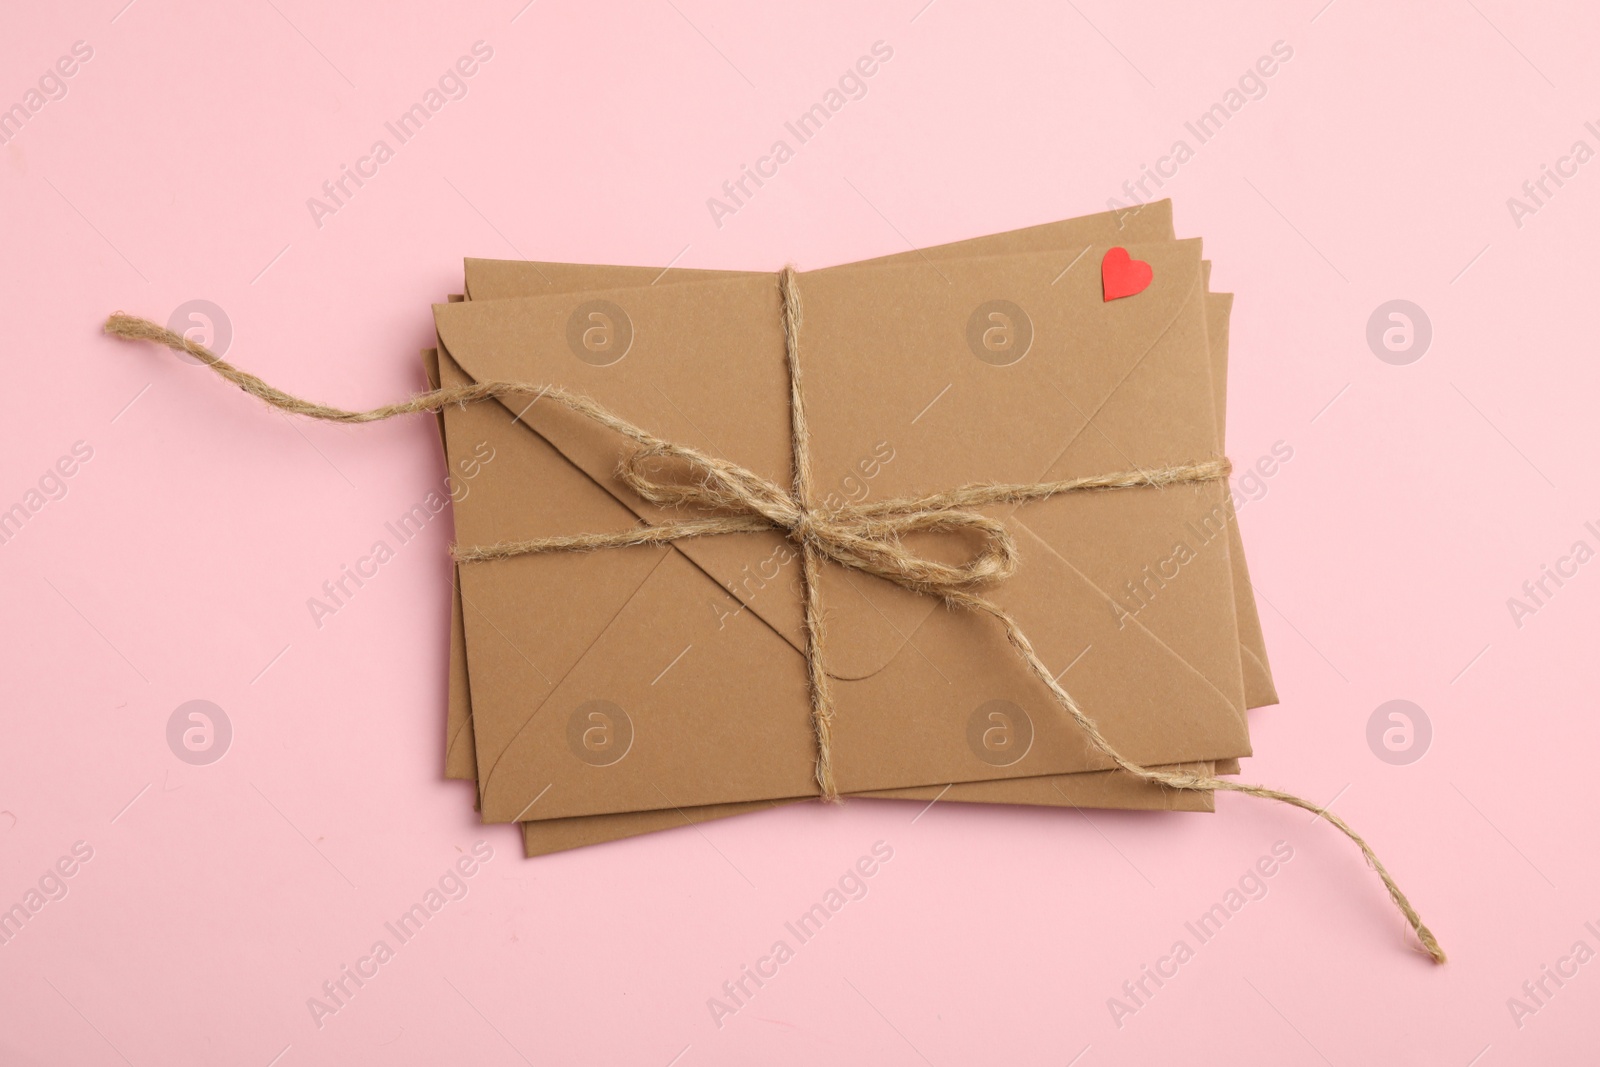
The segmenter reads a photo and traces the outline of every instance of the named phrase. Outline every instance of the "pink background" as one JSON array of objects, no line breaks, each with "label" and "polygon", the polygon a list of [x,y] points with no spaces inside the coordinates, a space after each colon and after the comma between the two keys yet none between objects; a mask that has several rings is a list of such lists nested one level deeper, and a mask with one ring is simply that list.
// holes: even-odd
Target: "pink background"
[{"label": "pink background", "polygon": [[[1592,132],[1600,14],[1579,4],[1184,4],[904,2],[750,7],[721,0],[649,0],[606,11],[565,0],[327,5],[298,0],[13,5],[0,19],[0,107],[19,100],[80,39],[94,54],[0,151],[0,248],[10,401],[0,440],[0,509],[19,502],[78,440],[94,455],[0,552],[5,694],[0,752],[0,907],[10,907],[80,840],[94,856],[0,953],[0,1062],[7,1064],[1025,1063],[1136,1064],[1171,1056],[1239,1062],[1503,1064],[1593,1061],[1600,963],[1590,962],[1519,1026],[1506,1002],[1600,923],[1594,774],[1600,562],[1590,562],[1519,628],[1505,602],[1600,521],[1593,296],[1600,162],[1590,162],[1519,228],[1505,200]],[[1240,514],[1283,705],[1257,712],[1247,777],[1327,800],[1370,837],[1453,956],[1439,969],[1411,949],[1376,880],[1342,837],[1283,807],[1223,796],[1213,818],[860,804],[779,812],[526,862],[511,828],[476,824],[467,785],[440,779],[450,529],[436,523],[318,630],[305,601],[444,476],[433,428],[423,418],[357,430],[288,422],[163,352],[104,340],[98,325],[118,307],[161,320],[191,298],[216,302],[232,323],[231,359],[304,396],[367,407],[417,389],[430,302],[458,288],[463,255],[752,268],[823,265],[1100,210],[1134,177],[1280,39],[1294,56],[1168,183],[1181,236],[1204,236],[1217,290],[1234,291],[1229,453],[1244,465],[1284,441],[1295,453]],[[719,1030],[705,1004],[879,839],[895,854],[850,906]],[[716,227],[704,203],[880,39],[894,59],[739,213]],[[449,906],[319,1029],[305,1004],[480,838],[495,854]],[[319,229],[304,204],[480,39],[494,54],[453,101]],[[1106,1005],[1280,839],[1295,858],[1120,1028]],[[235,734],[223,760],[191,767],[167,748],[167,717],[192,698],[225,708]],[[1396,697],[1421,705],[1435,732],[1424,759],[1395,767],[1368,749],[1368,716]],[[1364,336],[1374,308],[1400,297],[1424,308],[1435,336],[1420,362],[1381,363]]]}]

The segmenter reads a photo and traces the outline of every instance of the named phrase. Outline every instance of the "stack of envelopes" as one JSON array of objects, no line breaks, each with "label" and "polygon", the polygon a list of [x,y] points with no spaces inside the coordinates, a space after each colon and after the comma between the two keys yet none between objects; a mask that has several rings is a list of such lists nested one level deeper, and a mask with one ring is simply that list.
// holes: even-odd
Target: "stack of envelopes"
[{"label": "stack of envelopes", "polygon": [[[805,314],[799,344],[819,508],[916,496],[978,482],[1038,482],[1222,457],[1230,295],[1211,292],[1200,240],[1175,240],[1169,201],[798,274]],[[520,823],[531,856],[817,797],[797,548],[777,530],[588,552],[555,552],[458,565],[451,639],[446,775],[476,781],[483,820]],[[1016,618],[1048,665],[1121,754],[1143,765],[1232,775],[1250,748],[1245,710],[1277,701],[1227,482],[1081,494],[984,509],[1014,534],[1023,559],[1016,574],[983,591]],[[583,394],[652,434],[740,464],[784,487],[791,484],[792,452],[781,299],[776,274],[468,259],[464,295],[434,307],[439,347],[424,354],[434,385],[530,381]],[[1131,809],[1211,810],[1212,793],[1166,789],[1109,767],[1012,651],[996,621],[829,562],[820,579],[835,704],[834,771],[840,791],[854,797]],[[460,546],[615,531],[687,517],[644,501],[616,477],[632,442],[554,403],[520,398],[448,407],[440,416]],[[954,562],[964,547],[933,536],[918,551]]]}]

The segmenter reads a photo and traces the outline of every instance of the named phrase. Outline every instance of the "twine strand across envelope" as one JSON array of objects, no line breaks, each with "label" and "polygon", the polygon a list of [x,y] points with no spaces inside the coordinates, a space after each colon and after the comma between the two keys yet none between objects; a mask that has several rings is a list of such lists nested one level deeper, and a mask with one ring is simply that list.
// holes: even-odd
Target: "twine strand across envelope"
[{"label": "twine strand across envelope", "polygon": [[[1179,790],[1237,792],[1298,807],[1330,823],[1358,846],[1430,957],[1439,964],[1447,959],[1436,939],[1367,842],[1339,816],[1294,794],[1217,777],[1150,769],[1123,756],[1055,678],[1013,616],[977,589],[1013,575],[1020,559],[1015,541],[1003,523],[976,510],[987,506],[1037,501],[1072,493],[1167,487],[1226,480],[1232,468],[1225,458],[1049,482],[1017,484],[979,483],[929,495],[826,508],[813,507],[811,452],[799,354],[803,308],[794,270],[787,267],[779,277],[791,414],[793,480],[789,490],[733,462],[655,437],[587,397],[558,387],[517,381],[489,381],[437,389],[367,411],[353,412],[297,398],[224,361],[203,346],[150,321],[118,312],[109,317],[104,332],[125,340],[148,340],[194,356],[240,389],[286,412],[333,422],[364,423],[497,398],[531,395],[535,401],[548,399],[631,440],[637,447],[621,461],[617,476],[640,497],[659,506],[696,509],[708,517],[606,533],[551,537],[452,548],[458,562],[484,562],[531,554],[668,544],[692,538],[779,530],[799,548],[809,694],[817,751],[815,777],[823,800],[839,800],[833,767],[834,698],[825,664],[826,632],[819,580],[824,560],[873,575],[920,594],[937,597],[947,607],[989,616],[1003,626],[1009,645],[1096,750],[1120,770],[1142,780]],[[954,534],[975,537],[980,547],[962,564],[949,564],[917,555],[904,541],[911,534]],[[660,464],[671,466],[678,478],[650,473]]]}]

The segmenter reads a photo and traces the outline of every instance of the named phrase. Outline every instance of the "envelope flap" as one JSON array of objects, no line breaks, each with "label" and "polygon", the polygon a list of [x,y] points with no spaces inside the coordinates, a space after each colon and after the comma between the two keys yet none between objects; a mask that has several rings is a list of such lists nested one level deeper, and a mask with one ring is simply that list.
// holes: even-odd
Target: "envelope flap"
[{"label": "envelope flap", "polygon": [[[778,291],[773,275],[740,275],[694,284],[435,306],[439,338],[459,365],[478,382],[517,381],[556,385],[587,396],[657,436],[732,460],[786,488],[791,482],[790,415]],[[794,549],[781,532],[679,541],[675,547],[803,654],[806,649]],[[633,446],[630,441],[556,404],[509,396],[501,401],[528,429],[544,438],[645,523],[660,524],[697,516],[646,503],[616,477],[617,465]],[[835,642],[828,661],[830,673],[842,678],[863,676],[881,668],[903,644],[910,624],[896,627],[889,612],[863,599],[893,600],[900,591],[889,586],[863,594],[854,578],[831,566],[822,577],[826,601],[849,615],[850,641]],[[726,599],[709,591],[705,600],[683,609],[725,615]]]}]

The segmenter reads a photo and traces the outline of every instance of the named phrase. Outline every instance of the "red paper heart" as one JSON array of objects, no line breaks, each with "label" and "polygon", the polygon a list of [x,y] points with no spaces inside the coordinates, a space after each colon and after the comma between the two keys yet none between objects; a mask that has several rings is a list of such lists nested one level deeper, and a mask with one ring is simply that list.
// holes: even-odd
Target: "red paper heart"
[{"label": "red paper heart", "polygon": [[1105,302],[1138,294],[1149,286],[1153,277],[1153,270],[1148,262],[1132,259],[1124,247],[1113,247],[1107,251],[1102,261],[1103,298]]}]

